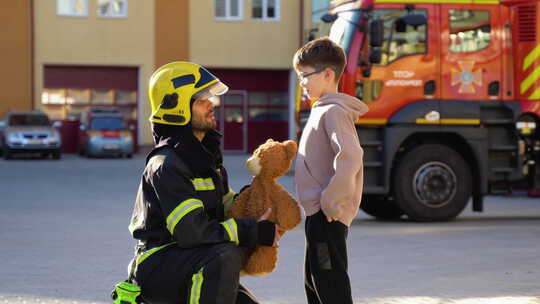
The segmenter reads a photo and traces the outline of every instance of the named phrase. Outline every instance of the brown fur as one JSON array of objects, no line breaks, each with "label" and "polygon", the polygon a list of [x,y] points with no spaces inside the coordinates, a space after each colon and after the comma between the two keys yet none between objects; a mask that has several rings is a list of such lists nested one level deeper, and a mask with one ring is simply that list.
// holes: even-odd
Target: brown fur
[{"label": "brown fur", "polygon": [[[233,218],[259,218],[268,208],[272,208],[272,212],[268,220],[277,223],[281,230],[281,235],[297,226],[300,222],[300,209],[297,202],[281,185],[277,183],[277,179],[285,174],[290,167],[297,150],[297,144],[293,141],[277,142],[270,139],[264,144],[260,146],[254,151],[254,155],[260,158],[261,171],[253,180],[250,186],[237,197],[228,215]],[[243,273],[248,275],[257,276],[261,276],[271,272],[276,268],[278,257],[278,248],[263,246],[257,246],[252,252],[248,252],[248,257],[243,268]]]}]

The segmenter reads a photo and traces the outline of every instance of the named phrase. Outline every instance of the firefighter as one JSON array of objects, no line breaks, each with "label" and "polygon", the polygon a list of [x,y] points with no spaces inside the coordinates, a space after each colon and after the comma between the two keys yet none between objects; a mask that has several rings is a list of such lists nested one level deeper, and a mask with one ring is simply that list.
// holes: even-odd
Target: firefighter
[{"label": "firefighter", "polygon": [[225,215],[233,202],[235,194],[228,186],[227,173],[222,164],[222,155],[220,151],[220,135],[215,129],[214,107],[218,105],[219,97],[229,88],[204,68],[196,64],[187,62],[173,62],[160,67],[151,77],[149,83],[149,94],[152,112],[150,118],[155,146],[146,159],[146,165],[139,188],[129,228],[137,242],[135,257],[129,267],[131,281],[141,289],[142,302],[150,303],[258,303],[249,291],[239,284],[239,273],[244,260],[243,251],[238,247],[267,246],[276,246],[279,236],[277,224],[267,221],[270,209],[259,219],[225,219]]}]

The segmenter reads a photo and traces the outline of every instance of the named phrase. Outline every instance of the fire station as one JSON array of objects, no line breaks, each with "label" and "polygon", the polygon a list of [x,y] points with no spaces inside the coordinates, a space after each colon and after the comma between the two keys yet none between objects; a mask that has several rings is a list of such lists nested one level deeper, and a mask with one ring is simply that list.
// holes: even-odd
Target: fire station
[{"label": "fire station", "polygon": [[90,0],[69,0],[43,1],[25,0],[1,4],[2,24],[15,30],[2,32],[0,39],[11,42],[6,49],[7,55],[1,59],[3,66],[18,73],[4,73],[1,90],[10,93],[1,97],[0,116],[11,110],[42,110],[53,120],[62,122],[63,152],[72,153],[76,151],[81,114],[96,108],[113,108],[121,113],[132,129],[136,145],[151,145],[147,83],[155,68],[171,61],[192,61],[204,66],[231,88],[216,112],[220,132],[224,135],[223,146],[225,151],[249,152],[268,138],[283,140],[295,137],[294,102],[296,94],[296,77],[290,60],[295,51],[305,40],[304,21],[309,14],[302,1],[261,0],[167,1]]}]

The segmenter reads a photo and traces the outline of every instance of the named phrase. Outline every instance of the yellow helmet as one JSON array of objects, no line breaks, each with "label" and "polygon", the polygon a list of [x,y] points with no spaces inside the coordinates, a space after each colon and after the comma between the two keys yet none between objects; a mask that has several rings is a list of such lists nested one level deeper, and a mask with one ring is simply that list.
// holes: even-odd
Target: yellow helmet
[{"label": "yellow helmet", "polygon": [[216,97],[227,92],[228,87],[203,67],[197,64],[189,62],[172,62],[162,66],[154,72],[149,81],[149,95],[152,113],[149,119],[152,122],[171,125],[177,125],[181,126],[189,123],[191,119],[191,110],[190,108],[191,100],[204,99],[210,99],[214,104],[219,105],[219,98]]}]

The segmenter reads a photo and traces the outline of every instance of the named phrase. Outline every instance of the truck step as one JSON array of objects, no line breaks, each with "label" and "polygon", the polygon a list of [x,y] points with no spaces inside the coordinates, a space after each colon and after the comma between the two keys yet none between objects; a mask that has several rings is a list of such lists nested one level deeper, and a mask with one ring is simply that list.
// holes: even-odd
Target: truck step
[{"label": "truck step", "polygon": [[364,141],[366,142],[361,142],[361,146],[366,147],[378,147],[382,146],[382,141]]},{"label": "truck step", "polygon": [[517,151],[517,147],[516,146],[508,145],[497,145],[499,146],[495,146],[489,147],[490,152],[491,151]]},{"label": "truck step", "polygon": [[382,167],[382,162],[364,162],[364,168],[378,168]]},{"label": "truck step", "polygon": [[482,119],[481,122],[482,124],[497,125],[513,124],[515,123],[513,119],[497,118],[499,119]]},{"label": "truck step", "polygon": [[363,193],[368,194],[386,194],[387,192],[385,188],[381,186],[367,186],[363,188]]},{"label": "truck step", "polygon": [[497,168],[492,168],[491,171],[495,173],[511,173],[516,169],[509,167],[495,167]]}]

